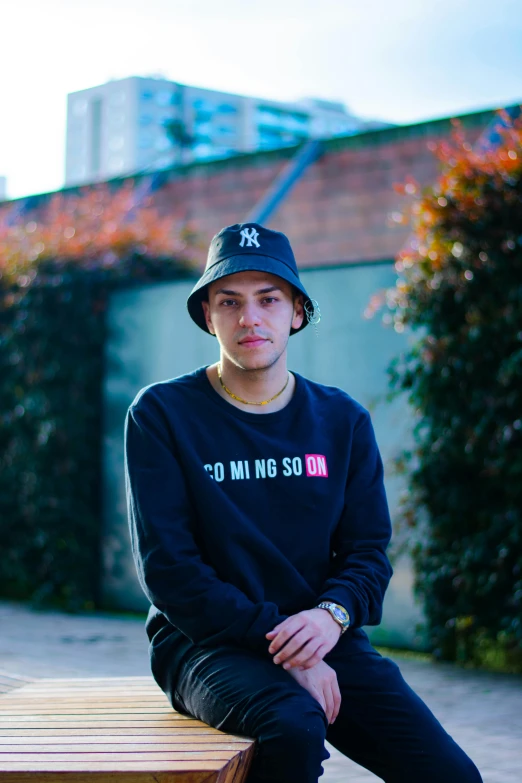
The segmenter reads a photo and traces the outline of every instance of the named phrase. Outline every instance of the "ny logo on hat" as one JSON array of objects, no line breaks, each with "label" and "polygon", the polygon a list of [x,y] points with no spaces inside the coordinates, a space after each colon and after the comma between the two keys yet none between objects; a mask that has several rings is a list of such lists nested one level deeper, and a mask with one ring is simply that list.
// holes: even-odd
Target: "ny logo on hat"
[{"label": "ny logo on hat", "polygon": [[240,244],[241,247],[245,247],[245,239],[248,243],[246,246],[249,247],[253,246],[260,247],[259,241],[257,241],[259,234],[255,228],[247,229],[249,228],[243,228],[240,233],[242,238]]}]

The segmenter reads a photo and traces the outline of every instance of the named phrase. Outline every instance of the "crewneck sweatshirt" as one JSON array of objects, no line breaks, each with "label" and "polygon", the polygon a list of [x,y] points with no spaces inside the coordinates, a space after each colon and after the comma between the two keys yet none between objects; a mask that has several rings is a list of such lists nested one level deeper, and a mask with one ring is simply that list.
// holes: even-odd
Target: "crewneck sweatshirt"
[{"label": "crewneck sweatshirt", "polygon": [[391,536],[391,524],[383,481],[383,466],[368,411],[344,391],[310,381],[294,371],[295,392],[285,407],[272,413],[252,413],[232,405],[214,390],[203,366],[189,374],[147,386],[139,392],[127,412],[125,424],[125,474],[131,544],[139,582],[151,605],[146,625],[152,652],[168,639],[172,666],[194,644],[209,647],[232,645],[269,655],[266,633],[289,616],[328,600],[343,605],[351,616],[351,630],[380,623],[384,595],[393,571],[385,552]]}]

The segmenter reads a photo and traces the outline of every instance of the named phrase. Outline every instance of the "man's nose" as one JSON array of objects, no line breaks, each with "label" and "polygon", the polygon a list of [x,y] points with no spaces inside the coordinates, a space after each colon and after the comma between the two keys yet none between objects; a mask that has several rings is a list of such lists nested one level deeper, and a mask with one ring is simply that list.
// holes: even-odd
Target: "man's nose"
[{"label": "man's nose", "polygon": [[245,328],[251,328],[260,324],[261,319],[257,303],[250,302],[252,303],[245,303],[242,308],[239,321],[240,325]]}]

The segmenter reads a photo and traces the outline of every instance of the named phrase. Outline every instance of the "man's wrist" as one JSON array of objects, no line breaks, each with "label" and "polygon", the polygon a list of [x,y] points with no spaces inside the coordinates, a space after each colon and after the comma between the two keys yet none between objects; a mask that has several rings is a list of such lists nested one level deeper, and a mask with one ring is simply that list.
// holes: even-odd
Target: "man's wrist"
[{"label": "man's wrist", "polygon": [[320,609],[328,615],[329,615],[330,619],[332,623],[336,627],[339,632],[339,637],[343,634],[343,630],[341,626],[335,619],[329,611],[321,607],[314,607]]},{"label": "man's wrist", "polygon": [[342,605],[329,601],[324,601],[319,603],[316,608],[320,608],[326,610],[331,616],[333,620],[337,623],[341,630],[341,634],[347,630],[350,624],[350,617],[348,612]]}]

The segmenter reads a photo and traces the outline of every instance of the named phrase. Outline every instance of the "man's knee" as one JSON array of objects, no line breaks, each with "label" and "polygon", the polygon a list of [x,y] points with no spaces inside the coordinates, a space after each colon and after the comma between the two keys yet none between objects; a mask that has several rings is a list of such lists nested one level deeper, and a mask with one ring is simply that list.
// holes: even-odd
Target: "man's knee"
[{"label": "man's knee", "polygon": [[325,747],[327,724],[326,715],[317,701],[307,693],[302,696],[284,696],[264,709],[258,717],[252,735],[256,737],[258,744],[258,749],[253,770],[254,775],[262,771],[267,780],[304,783],[317,780],[322,773],[321,763],[330,757]]},{"label": "man's knee", "polygon": [[441,783],[482,783],[482,778],[478,769],[472,760],[462,751],[457,761],[453,760],[450,764],[447,772],[440,776]]},{"label": "man's knee", "polygon": [[293,692],[283,694],[279,691],[273,698],[266,698],[266,694],[258,703],[261,707],[254,719],[257,731],[274,739],[279,738],[289,743],[298,743],[308,738],[312,741],[324,742],[328,725],[325,713],[318,701],[303,689],[302,694]]},{"label": "man's knee", "polygon": [[457,744],[452,741],[451,746],[446,753],[441,753],[438,757],[434,757],[432,762],[429,766],[429,770],[425,769],[420,778],[412,777],[412,782],[422,779],[429,783],[482,783],[482,778],[475,764]]}]

